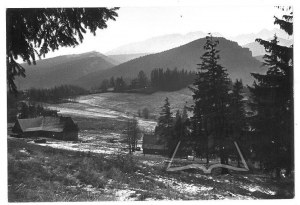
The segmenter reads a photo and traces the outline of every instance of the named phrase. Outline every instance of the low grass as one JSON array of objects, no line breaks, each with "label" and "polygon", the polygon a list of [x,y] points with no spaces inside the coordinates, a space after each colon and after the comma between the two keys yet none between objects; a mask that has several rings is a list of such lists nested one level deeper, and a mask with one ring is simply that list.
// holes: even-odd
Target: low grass
[{"label": "low grass", "polygon": [[[29,143],[22,139],[8,138],[8,198],[9,202],[50,202],[54,201],[58,202],[71,201],[100,201],[119,200],[115,193],[119,190],[124,190],[135,191],[128,198],[136,200],[187,200],[236,198],[281,199],[294,198],[294,183],[293,179],[280,180],[274,180],[267,176],[262,174],[244,173],[231,173],[231,175],[220,175],[217,171],[211,175],[204,175],[195,170],[170,173],[165,170],[165,164],[161,163],[156,163],[152,166],[143,163],[145,160],[162,162],[162,158],[149,155],[143,156],[128,155],[119,153],[111,155],[97,154],[51,148]],[[208,191],[201,191],[196,193],[184,191],[187,188],[178,186],[183,184],[194,187],[213,187]],[[269,189],[277,193],[271,195],[258,189],[264,190]],[[253,192],[249,187],[261,187]]]},{"label": "low grass", "polygon": [[104,158],[104,155],[99,154],[95,155],[88,155],[83,153],[64,150],[60,150],[48,147],[43,147],[33,144],[29,144],[19,139],[8,139],[8,196],[9,202],[24,202],[41,201],[45,202],[52,201],[93,201],[114,200],[114,196],[103,194],[90,194],[92,193],[83,189],[88,186],[95,188],[105,188],[110,178],[121,183],[126,183],[127,178],[123,175],[133,173],[137,168],[135,163],[131,156],[118,154],[108,159]]},{"label": "low grass", "polygon": [[72,116],[73,120],[79,125],[80,130],[95,130],[99,131],[99,130],[103,131],[120,132],[127,128],[128,124],[127,120],[125,119],[119,119],[103,118],[99,118],[96,120],[92,118],[87,118],[75,116]]}]

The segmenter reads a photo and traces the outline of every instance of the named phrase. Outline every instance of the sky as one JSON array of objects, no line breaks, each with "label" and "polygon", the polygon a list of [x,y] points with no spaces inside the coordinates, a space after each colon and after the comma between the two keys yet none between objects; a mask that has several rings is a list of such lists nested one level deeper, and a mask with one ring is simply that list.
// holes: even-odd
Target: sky
[{"label": "sky", "polygon": [[86,35],[82,44],[74,48],[62,48],[56,52],[48,55],[45,57],[51,57],[64,54],[81,53],[91,51],[97,51],[105,54],[107,52],[122,45],[134,42],[142,41],[152,37],[177,33],[184,34],[197,31],[210,32],[220,32],[224,37],[232,36],[236,36],[240,34],[257,33],[263,29],[271,29],[275,28],[274,23],[274,15],[279,11],[271,5],[257,6],[259,5],[242,5],[244,6],[234,5],[188,6],[184,6],[157,6],[127,7],[129,6],[122,7],[117,11],[118,15],[115,22],[111,20],[107,22],[108,27],[102,30],[98,30],[95,37],[89,33]]}]

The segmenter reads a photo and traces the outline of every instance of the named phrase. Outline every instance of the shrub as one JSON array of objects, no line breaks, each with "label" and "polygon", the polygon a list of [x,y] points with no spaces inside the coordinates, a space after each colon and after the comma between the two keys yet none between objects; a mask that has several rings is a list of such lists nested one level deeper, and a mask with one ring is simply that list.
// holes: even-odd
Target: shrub
[{"label": "shrub", "polygon": [[117,153],[119,154],[115,154],[113,158],[113,163],[112,161],[113,166],[121,170],[122,172],[127,173],[132,173],[136,171],[137,169],[137,160],[133,158],[130,154],[125,154]]}]

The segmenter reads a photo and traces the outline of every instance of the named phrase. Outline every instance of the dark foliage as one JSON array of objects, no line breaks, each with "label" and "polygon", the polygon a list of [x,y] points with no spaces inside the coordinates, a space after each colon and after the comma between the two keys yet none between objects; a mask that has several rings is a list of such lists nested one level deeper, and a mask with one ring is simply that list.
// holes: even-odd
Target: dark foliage
[{"label": "dark foliage", "polygon": [[142,111],[142,114],[143,118],[148,119],[149,117],[149,109],[148,108],[144,108]]},{"label": "dark foliage", "polygon": [[128,118],[126,133],[126,139],[128,147],[129,153],[130,154],[136,150],[137,144],[138,139],[140,131],[138,126],[138,122],[136,118]]},{"label": "dark foliage", "polygon": [[191,85],[194,80],[196,75],[195,72],[183,70],[179,71],[175,68],[174,70],[166,69],[158,68],[160,69],[155,69],[151,71],[150,81],[144,71],[140,71],[137,76],[137,77],[131,80],[128,86],[122,77],[117,78],[111,77],[109,83],[107,79],[103,80],[100,88],[102,92],[106,92],[108,87],[113,87],[115,92],[125,92],[148,93],[152,93],[156,91],[175,91],[186,87],[189,85]]},{"label": "dark foliage", "polygon": [[10,91],[17,91],[17,88],[14,82],[15,76],[20,76],[25,77],[25,69],[18,63],[15,61],[19,58],[30,65],[36,63],[36,57],[44,57],[48,52],[57,50],[61,47],[65,47],[76,46],[83,41],[83,35],[88,30],[96,36],[96,29],[103,29],[107,27],[106,22],[111,19],[115,21],[117,7],[109,9],[105,8],[30,8],[26,9],[22,8],[13,8],[6,11],[7,20],[6,24],[7,38],[7,48],[6,52],[7,64],[7,83]]},{"label": "dark foliage", "polygon": [[[216,48],[219,42],[214,40],[211,35],[206,37],[207,40],[203,48],[207,51],[200,57],[202,61],[199,65],[199,72],[197,73],[197,77],[194,83],[194,87],[191,88],[194,93],[193,98],[195,102],[192,119],[193,123],[192,130],[193,128],[193,137],[196,144],[196,151],[198,155],[206,155],[207,163],[209,162],[209,154],[215,150],[215,146],[211,145],[210,138],[213,137],[219,140],[219,147],[223,148],[225,139],[227,136],[228,123],[230,110],[229,109],[230,100],[229,89],[230,81],[226,69],[221,66],[218,62],[220,58],[219,52]],[[223,157],[221,152],[221,162]]]},{"label": "dark foliage", "polygon": [[116,77],[114,91],[117,92],[123,92],[127,90],[127,85],[125,81],[124,81],[122,77],[118,77],[117,79]]},{"label": "dark foliage", "polygon": [[82,88],[76,86],[68,85],[64,85],[60,86],[48,89],[37,89],[33,88],[27,91],[26,96],[29,101],[45,102],[54,103],[60,102],[60,101],[64,99],[76,97],[76,96],[80,95],[89,94],[87,93],[89,92]]},{"label": "dark foliage", "polygon": [[[287,168],[289,173],[293,168],[294,160],[293,154],[294,140],[293,126],[294,122],[293,113],[294,109],[293,104],[293,45],[289,47],[278,45],[278,41],[276,36],[270,41],[259,39],[255,40],[265,47],[267,53],[264,57],[264,64],[268,69],[266,74],[251,73],[256,80],[252,87],[249,87],[252,95],[253,101],[251,105],[256,114],[252,118],[252,125],[261,136],[260,143],[256,147],[257,153],[263,162],[267,169],[274,170],[272,169]],[[288,15],[284,15],[282,19],[275,17],[275,24],[279,24],[281,29],[282,29],[290,35],[293,35],[293,12],[288,8]]]},{"label": "dark foliage", "polygon": [[165,102],[161,109],[160,116],[158,120],[158,123],[155,129],[155,134],[159,136],[160,136],[162,143],[168,144],[167,145],[169,152],[172,148],[172,144],[173,144],[172,140],[173,130],[173,120],[172,113],[170,107],[169,99],[167,98],[166,97]]},{"label": "dark foliage", "polygon": [[183,70],[179,71],[176,68],[173,70],[168,69],[164,71],[162,68],[158,68],[160,69],[156,69],[152,70],[151,75],[151,79],[150,79],[152,87],[156,88],[157,90],[168,91],[173,91],[181,89],[186,87],[191,84],[194,81],[195,77],[195,73],[191,71],[187,71],[182,69]]},{"label": "dark foliage", "polygon": [[243,131],[247,128],[247,124],[245,106],[245,102],[243,94],[244,87],[242,81],[243,80],[236,80],[233,85],[232,88],[231,99],[230,110],[232,130],[233,137],[235,140],[239,140]]},{"label": "dark foliage", "polygon": [[40,116],[58,116],[57,111],[55,110],[47,109],[41,106],[42,105],[37,105],[33,104],[29,105],[27,103],[21,102],[18,107],[19,107],[19,112],[17,117],[20,119],[33,118]]}]

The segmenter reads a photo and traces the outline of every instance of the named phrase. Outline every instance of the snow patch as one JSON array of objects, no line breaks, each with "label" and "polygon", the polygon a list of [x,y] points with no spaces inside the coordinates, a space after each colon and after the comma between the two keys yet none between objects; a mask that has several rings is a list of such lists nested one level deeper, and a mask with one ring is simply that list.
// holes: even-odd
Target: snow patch
[{"label": "snow patch", "polygon": [[264,193],[270,195],[275,195],[276,193],[276,192],[271,190],[267,188],[263,188],[258,186],[251,185],[247,186],[243,185],[245,186],[241,186],[242,188],[247,190],[251,192],[255,192],[256,191]]},{"label": "snow patch", "polygon": [[174,189],[179,192],[185,194],[189,195],[193,195],[203,191],[209,191],[213,189],[213,187],[197,186],[196,186],[193,184],[189,184],[182,182],[180,182],[174,179],[170,178],[158,178],[156,180],[164,183],[173,189]]},{"label": "snow patch", "polygon": [[135,194],[135,191],[126,189],[124,190],[119,190],[115,192],[115,196],[116,196],[118,201],[133,201],[137,199],[136,197],[129,197],[133,195],[131,194]]}]

